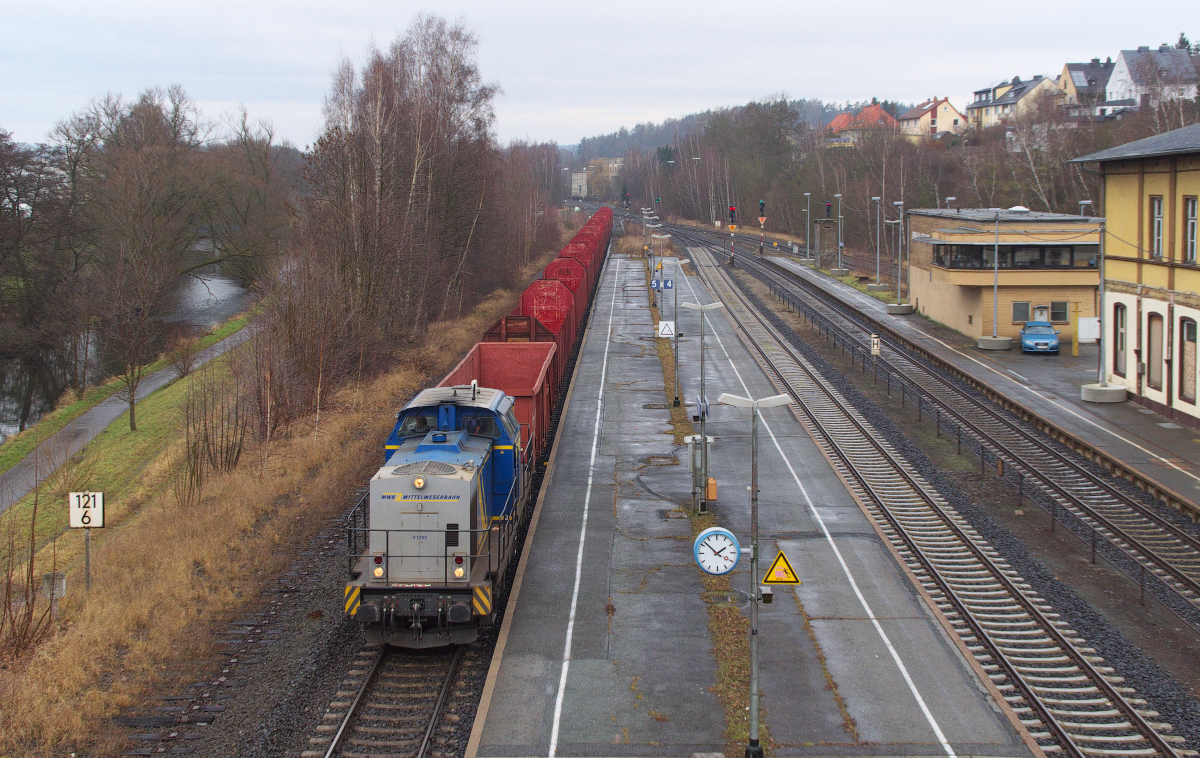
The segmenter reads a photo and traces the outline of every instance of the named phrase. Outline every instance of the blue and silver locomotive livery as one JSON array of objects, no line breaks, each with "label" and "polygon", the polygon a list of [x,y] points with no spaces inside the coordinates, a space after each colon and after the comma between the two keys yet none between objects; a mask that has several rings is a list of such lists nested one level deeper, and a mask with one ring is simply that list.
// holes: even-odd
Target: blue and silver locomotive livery
[{"label": "blue and silver locomotive livery", "polygon": [[345,593],[346,613],[364,625],[369,642],[413,648],[469,643],[477,638],[480,625],[492,622],[494,594],[511,557],[517,524],[528,490],[529,456],[521,453],[521,427],[513,411],[514,399],[501,391],[474,385],[430,388],[419,393],[399,414],[385,451],[385,464],[371,477],[369,493],[355,507],[350,516],[348,534],[350,577]]}]

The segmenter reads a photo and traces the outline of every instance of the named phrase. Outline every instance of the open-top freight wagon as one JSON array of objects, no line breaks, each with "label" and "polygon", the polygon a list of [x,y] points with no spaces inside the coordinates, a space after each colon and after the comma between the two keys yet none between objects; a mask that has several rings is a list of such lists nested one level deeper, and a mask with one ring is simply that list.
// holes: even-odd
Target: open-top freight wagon
[{"label": "open-top freight wagon", "polygon": [[[345,612],[363,625],[368,641],[412,648],[468,643],[476,639],[481,625],[493,623],[496,597],[505,589],[507,567],[516,559],[516,539],[529,512],[533,468],[548,438],[557,388],[582,329],[582,323],[611,234],[612,210],[601,209],[571,242],[587,250],[592,269],[583,267],[581,289],[570,289],[565,279],[582,275],[574,263],[550,265],[563,276],[544,275],[521,294],[519,313],[500,319],[437,386],[423,390],[399,412],[384,449],[384,464],[371,479],[368,493],[349,514],[347,536],[350,577],[345,587]],[[587,291],[582,308],[576,294]]]}]

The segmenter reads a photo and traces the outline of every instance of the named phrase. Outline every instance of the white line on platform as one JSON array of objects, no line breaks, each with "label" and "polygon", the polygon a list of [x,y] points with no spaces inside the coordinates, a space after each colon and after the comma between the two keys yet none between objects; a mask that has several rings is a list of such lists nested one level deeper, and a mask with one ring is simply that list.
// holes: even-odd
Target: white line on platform
[{"label": "white line on platform", "polygon": [[[817,510],[806,488],[800,479],[766,419],[760,414],[759,421],[770,435],[775,447],[790,472],[802,495],[814,520],[818,523],[829,546],[834,553],[861,606],[884,643],[932,730],[948,758],[957,758],[955,753],[923,698],[902,660],[866,599],[820,514]],[[702,313],[727,360],[747,397],[751,397],[751,393],[708,316]],[[695,293],[689,278],[684,278],[695,298]]]},{"label": "white line on platform", "polygon": [[1008,373],[1009,373],[1024,381],[1028,382],[1028,379],[1022,375],[1010,369],[1007,369]]},{"label": "white line on platform", "polygon": [[621,288],[617,286],[619,274],[620,259],[616,259],[614,292],[610,306],[610,313],[599,387],[596,416],[594,426],[588,475],[577,554],[574,583],[562,660],[562,667],[555,704],[548,754],[549,758],[555,758],[560,728],[561,715],[570,662],[574,627],[581,580],[586,532],[594,474],[594,466],[597,454],[603,406],[603,396],[609,350],[612,341],[611,337],[613,316],[615,312],[615,299]]}]

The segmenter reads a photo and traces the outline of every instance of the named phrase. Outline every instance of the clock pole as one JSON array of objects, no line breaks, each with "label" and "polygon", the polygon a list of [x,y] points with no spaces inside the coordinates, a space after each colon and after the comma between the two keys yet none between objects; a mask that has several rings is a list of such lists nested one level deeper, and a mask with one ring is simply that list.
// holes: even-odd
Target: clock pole
[{"label": "clock pole", "polygon": [[752,412],[751,459],[751,543],[750,572],[752,584],[751,626],[750,639],[750,712],[749,741],[744,758],[763,758],[763,750],[759,738],[759,694],[758,671],[758,625],[759,603],[758,568],[758,484],[757,465],[758,449],[757,440],[758,402],[755,400]]},{"label": "clock pole", "polygon": [[759,583],[758,566],[758,485],[757,460],[758,456],[757,430],[760,407],[774,407],[790,403],[790,396],[778,395],[755,400],[722,392],[718,399],[718,403],[752,408],[751,460],[751,527],[750,568],[752,587],[751,597],[750,660],[750,708],[749,740],[745,753],[745,758],[763,758],[764,753],[759,738],[758,630],[759,605],[762,595]]}]

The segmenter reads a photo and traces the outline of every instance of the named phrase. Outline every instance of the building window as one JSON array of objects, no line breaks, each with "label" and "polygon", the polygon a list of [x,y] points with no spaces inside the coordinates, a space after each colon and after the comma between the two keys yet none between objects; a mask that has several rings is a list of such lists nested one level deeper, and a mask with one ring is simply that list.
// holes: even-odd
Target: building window
[{"label": "building window", "polygon": [[1150,213],[1152,221],[1152,226],[1151,255],[1154,257],[1161,257],[1163,249],[1163,198],[1160,196],[1152,196],[1150,199]]},{"label": "building window", "polygon": [[1163,384],[1163,318],[1161,314],[1153,313],[1148,315],[1147,330],[1147,344],[1146,373],[1148,386],[1156,390],[1162,390]]},{"label": "building window", "polygon": [[1127,310],[1125,304],[1114,304],[1113,321],[1114,334],[1113,339],[1113,370],[1115,374],[1123,377],[1126,376]]},{"label": "building window", "polygon": [[1197,263],[1197,207],[1198,203],[1196,197],[1185,197],[1184,202],[1184,215],[1185,263]]},{"label": "building window", "polygon": [[1070,319],[1068,315],[1069,309],[1069,303],[1066,301],[1051,301],[1050,320],[1053,322],[1066,322]]},{"label": "building window", "polygon": [[1187,317],[1180,320],[1180,357],[1181,361],[1180,370],[1179,393],[1180,399],[1192,404],[1196,404],[1197,364],[1197,322]]},{"label": "building window", "polygon": [[955,118],[954,120],[953,118],[953,125],[955,126],[959,126],[959,119]]},{"label": "building window", "polygon": [[1012,309],[1013,313],[1012,320],[1015,323],[1019,322],[1022,323],[1030,320],[1030,302],[1012,302]]}]

